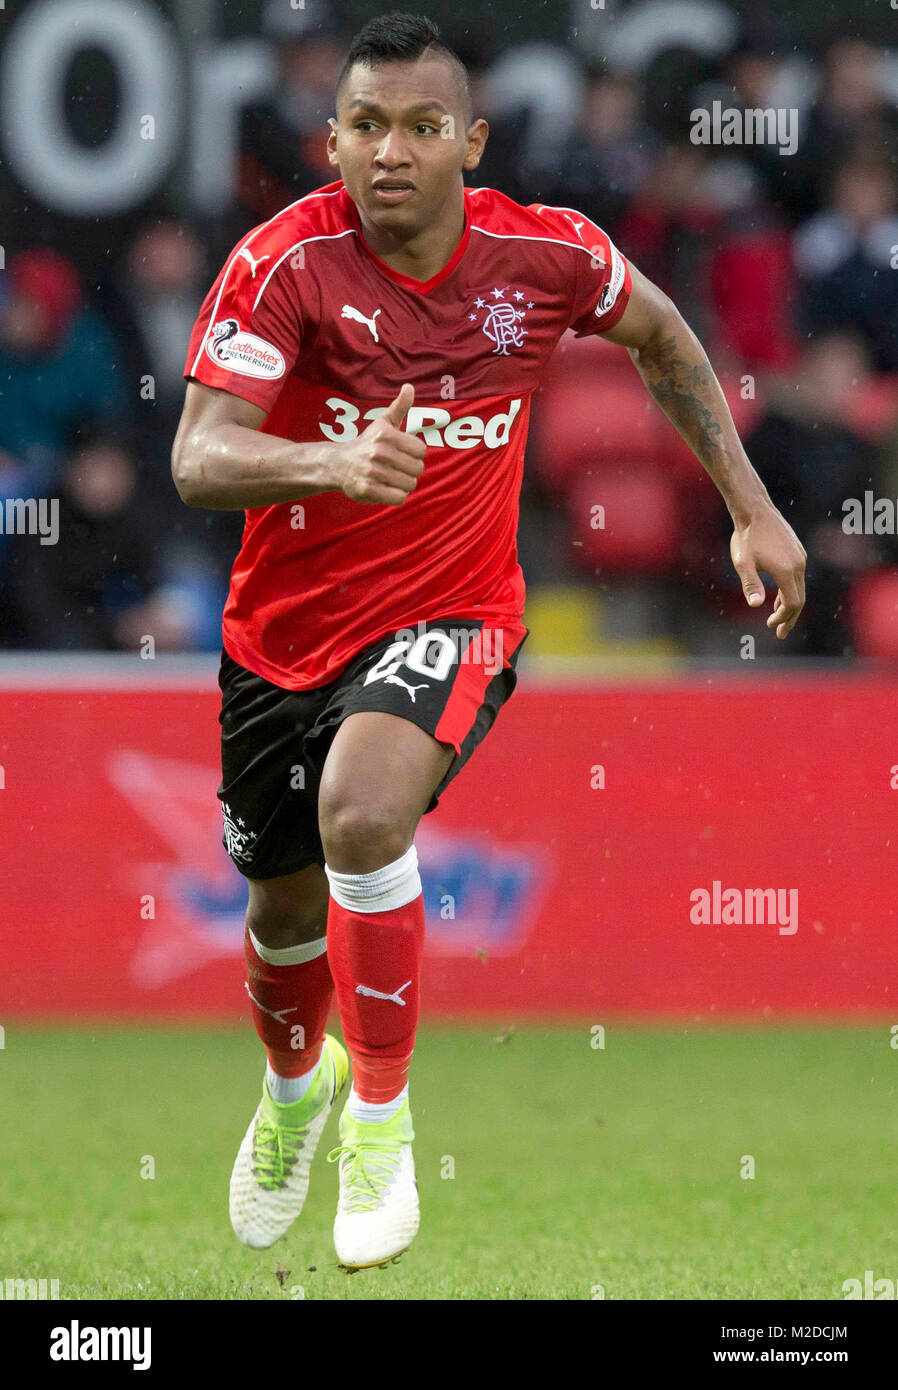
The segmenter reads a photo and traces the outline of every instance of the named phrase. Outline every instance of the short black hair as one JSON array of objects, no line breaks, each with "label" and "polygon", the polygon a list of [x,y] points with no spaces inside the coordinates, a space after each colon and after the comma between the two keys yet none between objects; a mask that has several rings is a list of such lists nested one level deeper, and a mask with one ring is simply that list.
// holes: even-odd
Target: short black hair
[{"label": "short black hair", "polygon": [[392,61],[413,61],[427,53],[445,57],[455,68],[467,126],[473,122],[473,108],[469,90],[467,69],[453,49],[443,41],[439,27],[429,17],[403,12],[393,12],[372,18],[353,38],[347,55],[337,79],[336,94],[337,100],[351,68],[357,63],[372,67]]}]

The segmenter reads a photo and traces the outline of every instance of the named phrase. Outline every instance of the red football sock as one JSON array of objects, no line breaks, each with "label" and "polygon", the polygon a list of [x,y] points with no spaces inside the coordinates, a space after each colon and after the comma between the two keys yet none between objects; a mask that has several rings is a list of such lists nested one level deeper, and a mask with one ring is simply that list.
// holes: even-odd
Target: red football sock
[{"label": "red football sock", "polygon": [[247,986],[255,1028],[266,1049],[271,1068],[279,1076],[293,1078],[304,1075],[317,1064],[322,1049],[325,1027],[333,996],[333,982],[326,950],[306,962],[286,965],[272,964],[258,955],[248,928],[244,936],[248,976]]},{"label": "red football sock", "polygon": [[425,930],[424,897],[420,894],[403,906],[372,913],[349,910],[330,897],[327,932],[328,954],[335,983],[345,1042],[353,1063],[353,1086],[356,1094],[365,1101],[381,1103],[395,1099],[407,1082],[419,1011],[419,987]]}]

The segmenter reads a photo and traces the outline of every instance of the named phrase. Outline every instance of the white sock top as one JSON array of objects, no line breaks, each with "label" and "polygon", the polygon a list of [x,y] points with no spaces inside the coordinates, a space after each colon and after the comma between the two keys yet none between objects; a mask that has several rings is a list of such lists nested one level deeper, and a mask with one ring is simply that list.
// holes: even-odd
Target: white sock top
[{"label": "white sock top", "polygon": [[347,1104],[348,1113],[355,1119],[363,1123],[382,1123],[391,1118],[399,1109],[408,1096],[409,1092],[409,1086],[407,1082],[400,1093],[391,1101],[379,1103],[365,1101],[357,1095],[354,1084],[351,1088]]},{"label": "white sock top", "polygon": [[392,863],[370,873],[361,875],[343,874],[334,871],[325,864],[331,894],[338,904],[348,910],[363,913],[373,913],[391,910],[405,905],[419,896],[422,890],[416,849],[413,843],[403,856]]}]

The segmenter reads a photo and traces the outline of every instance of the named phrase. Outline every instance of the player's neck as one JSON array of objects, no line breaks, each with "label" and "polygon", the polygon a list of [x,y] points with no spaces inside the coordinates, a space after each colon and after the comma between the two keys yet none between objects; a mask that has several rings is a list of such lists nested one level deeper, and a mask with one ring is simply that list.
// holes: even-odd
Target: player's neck
[{"label": "player's neck", "polygon": [[412,239],[403,241],[388,231],[368,223],[360,209],[359,213],[365,243],[374,254],[394,271],[425,283],[442,270],[456,250],[465,230],[465,206],[463,192],[444,212]]}]

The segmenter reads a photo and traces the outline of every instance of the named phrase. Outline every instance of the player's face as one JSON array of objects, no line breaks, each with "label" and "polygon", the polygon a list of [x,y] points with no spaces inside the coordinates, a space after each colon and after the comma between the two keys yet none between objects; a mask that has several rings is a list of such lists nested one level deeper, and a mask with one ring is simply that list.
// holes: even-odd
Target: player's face
[{"label": "player's face", "polygon": [[477,168],[488,131],[486,121],[476,121],[466,129],[461,93],[453,65],[445,59],[424,57],[414,61],[391,62],[371,68],[358,63],[351,70],[340,93],[337,120],[332,120],[328,146],[329,156],[366,221],[401,238],[410,238],[434,222],[452,196],[461,192],[463,169]]}]

